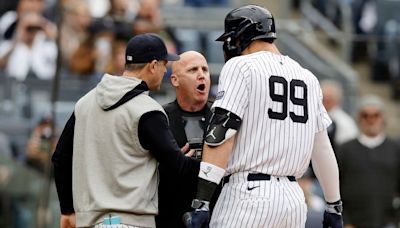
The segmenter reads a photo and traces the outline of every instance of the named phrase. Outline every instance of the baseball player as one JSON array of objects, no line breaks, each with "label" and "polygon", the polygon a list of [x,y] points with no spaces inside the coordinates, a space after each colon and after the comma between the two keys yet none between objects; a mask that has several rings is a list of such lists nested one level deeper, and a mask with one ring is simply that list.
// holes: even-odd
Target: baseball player
[{"label": "baseball player", "polygon": [[233,10],[225,17],[225,32],[216,40],[224,42],[223,47],[226,63],[221,71],[216,99],[212,107],[213,115],[208,126],[202,162],[200,166],[197,196],[192,202],[193,211],[185,213],[184,217],[187,227],[207,227],[210,219],[208,206],[211,195],[217,185],[222,179],[224,186],[216,204],[210,223],[210,227],[305,227],[307,207],[305,203],[304,194],[296,180],[301,177],[308,167],[311,160],[318,179],[322,187],[327,205],[323,221],[324,227],[342,228],[342,204],[340,200],[338,166],[326,130],[331,122],[322,104],[322,96],[318,80],[311,72],[303,68],[295,61],[289,57],[281,54],[273,42],[276,38],[274,18],[268,10],[255,5],[248,5]]}]

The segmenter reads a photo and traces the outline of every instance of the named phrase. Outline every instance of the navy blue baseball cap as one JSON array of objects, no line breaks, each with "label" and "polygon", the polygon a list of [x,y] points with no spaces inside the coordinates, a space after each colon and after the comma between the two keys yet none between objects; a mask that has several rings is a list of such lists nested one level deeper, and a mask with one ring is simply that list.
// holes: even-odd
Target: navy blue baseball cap
[{"label": "navy blue baseball cap", "polygon": [[175,61],[180,59],[179,55],[173,54],[168,53],[166,46],[163,40],[157,35],[153,33],[146,33],[137,35],[130,39],[127,45],[125,55],[125,59],[126,63],[148,63],[154,60],[160,60]]}]

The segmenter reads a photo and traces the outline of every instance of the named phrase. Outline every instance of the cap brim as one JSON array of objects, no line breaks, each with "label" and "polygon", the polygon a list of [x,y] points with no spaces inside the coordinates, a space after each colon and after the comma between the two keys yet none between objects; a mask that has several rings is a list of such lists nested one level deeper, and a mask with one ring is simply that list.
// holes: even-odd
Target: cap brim
[{"label": "cap brim", "polygon": [[228,34],[226,33],[223,34],[216,39],[216,41],[225,41],[226,37],[227,39]]},{"label": "cap brim", "polygon": [[180,56],[176,54],[174,54],[168,53],[166,59],[164,60],[171,61],[176,61],[180,59]]}]

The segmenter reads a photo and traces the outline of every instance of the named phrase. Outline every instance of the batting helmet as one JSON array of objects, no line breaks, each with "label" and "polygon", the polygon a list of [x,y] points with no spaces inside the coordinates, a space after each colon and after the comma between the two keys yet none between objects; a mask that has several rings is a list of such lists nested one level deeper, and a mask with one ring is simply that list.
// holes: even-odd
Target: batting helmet
[{"label": "batting helmet", "polygon": [[276,39],[275,23],[272,14],[266,9],[256,5],[247,5],[230,11],[225,18],[225,32],[215,40],[224,42],[223,47],[226,61],[232,57],[240,55],[241,52],[249,46],[252,41],[259,39]]}]

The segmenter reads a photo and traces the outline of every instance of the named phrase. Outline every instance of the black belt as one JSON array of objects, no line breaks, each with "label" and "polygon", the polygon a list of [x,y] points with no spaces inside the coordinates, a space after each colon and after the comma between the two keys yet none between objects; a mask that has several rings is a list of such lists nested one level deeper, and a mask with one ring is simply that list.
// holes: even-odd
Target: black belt
[{"label": "black belt", "polygon": [[[259,173],[249,173],[247,177],[247,181],[258,181],[262,180],[269,181],[271,179],[271,175],[267,174]],[[232,175],[227,175],[229,176],[225,176],[222,180],[223,185],[224,184],[228,183],[231,176]],[[290,180],[288,181],[295,182],[296,180],[297,179],[293,176],[285,176]],[[279,177],[277,177],[278,179],[279,181]]]}]

